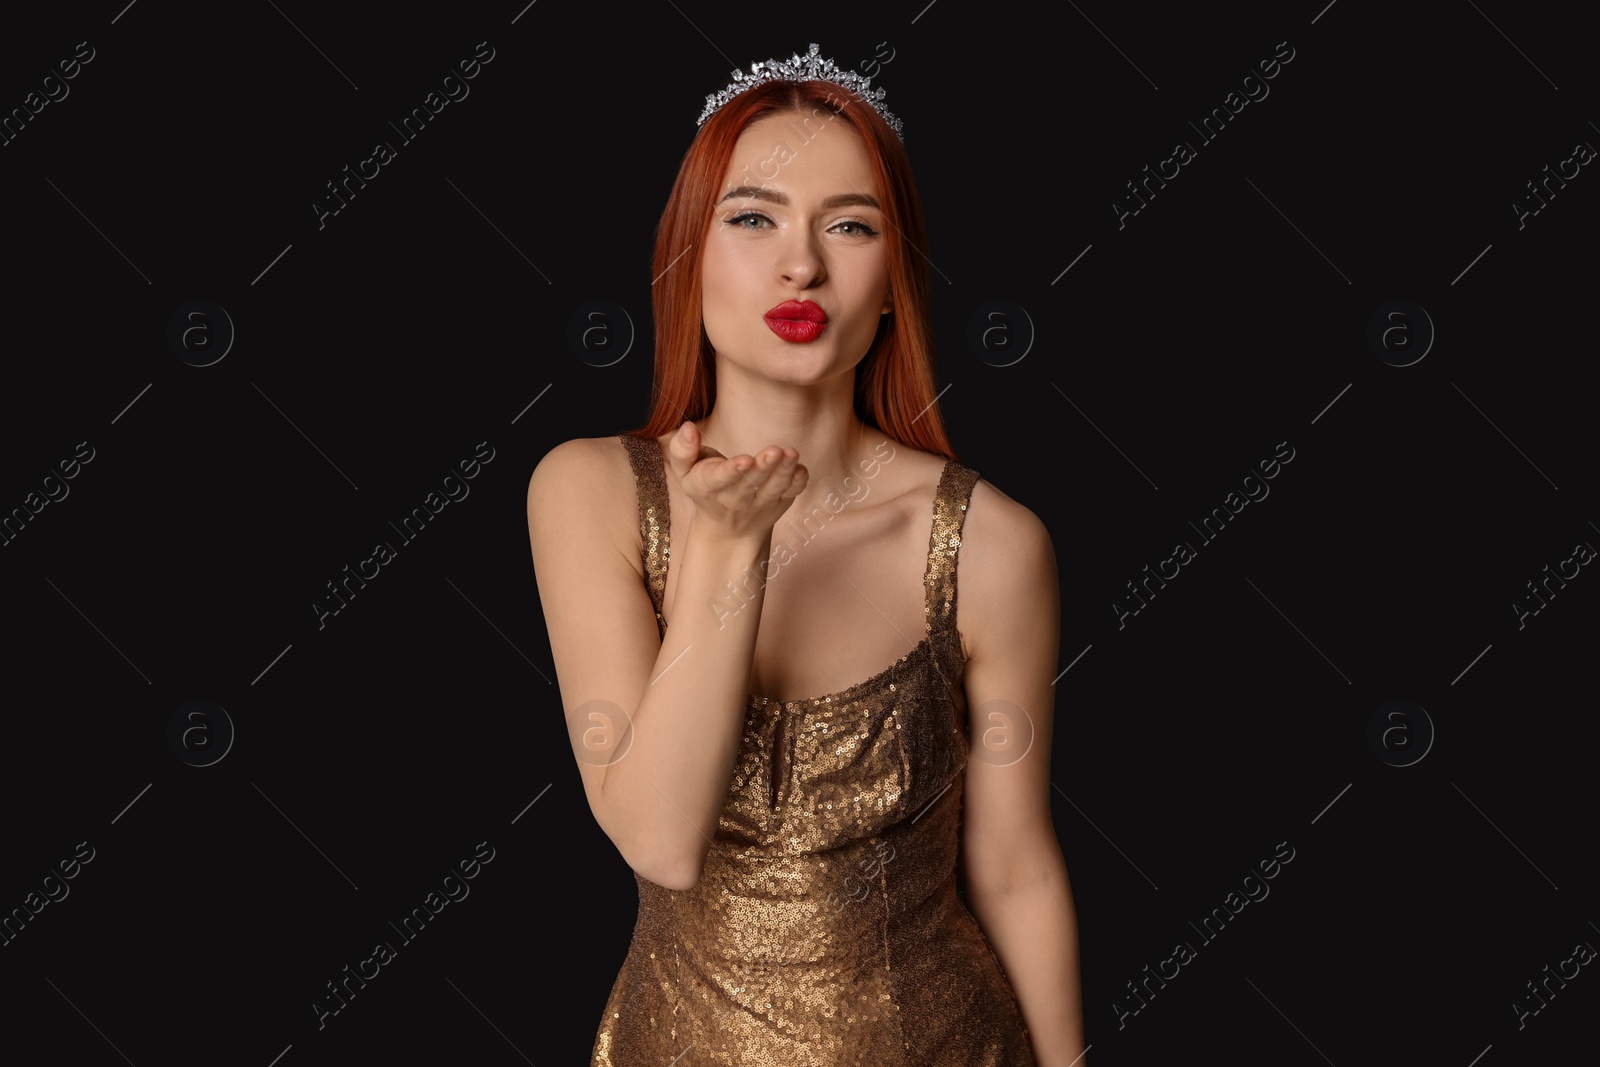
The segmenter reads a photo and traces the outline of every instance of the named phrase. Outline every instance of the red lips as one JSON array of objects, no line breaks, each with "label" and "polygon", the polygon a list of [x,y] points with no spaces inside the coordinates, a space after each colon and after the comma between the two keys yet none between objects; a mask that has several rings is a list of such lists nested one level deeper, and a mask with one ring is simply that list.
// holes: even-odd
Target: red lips
[{"label": "red lips", "polygon": [[828,323],[828,316],[815,302],[790,300],[782,303],[767,312],[764,317],[769,320],[803,321],[824,324]]}]

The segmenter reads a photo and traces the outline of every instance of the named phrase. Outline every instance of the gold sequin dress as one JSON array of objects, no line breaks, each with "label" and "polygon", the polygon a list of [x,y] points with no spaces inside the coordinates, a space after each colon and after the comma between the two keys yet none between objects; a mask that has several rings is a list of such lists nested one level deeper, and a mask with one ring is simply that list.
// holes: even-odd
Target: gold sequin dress
[{"label": "gold sequin dress", "polygon": [[[673,891],[638,876],[638,917],[627,956],[608,998],[593,1050],[592,1067],[1033,1067],[1034,1060],[1015,995],[985,936],[957,892],[955,871],[968,744],[961,641],[955,627],[957,553],[976,471],[947,460],[935,494],[926,577],[926,637],[900,661],[841,692],[803,700],[749,699],[743,739],[713,844],[696,886]],[[664,459],[657,440],[624,435],[636,479],[647,585],[664,635],[661,608],[671,542]]]}]

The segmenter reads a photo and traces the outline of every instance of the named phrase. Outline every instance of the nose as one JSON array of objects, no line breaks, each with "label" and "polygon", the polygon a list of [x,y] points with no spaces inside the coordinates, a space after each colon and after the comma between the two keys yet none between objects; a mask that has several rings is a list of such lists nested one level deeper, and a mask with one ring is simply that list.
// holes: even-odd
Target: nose
[{"label": "nose", "polygon": [[780,271],[784,280],[800,289],[806,289],[819,284],[826,278],[826,268],[812,234],[803,231],[792,235],[782,246],[780,262]]}]

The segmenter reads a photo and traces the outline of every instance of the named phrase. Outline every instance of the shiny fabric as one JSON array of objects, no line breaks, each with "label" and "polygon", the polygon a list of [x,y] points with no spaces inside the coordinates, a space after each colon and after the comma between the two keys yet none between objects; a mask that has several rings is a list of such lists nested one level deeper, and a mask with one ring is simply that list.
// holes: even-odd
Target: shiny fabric
[{"label": "shiny fabric", "polygon": [[[937,485],[925,581],[927,632],[916,648],[877,674],[838,693],[796,701],[750,697],[739,758],[701,879],[690,891],[672,891],[636,875],[640,906],[630,948],[604,1008],[590,1067],[1033,1067],[1035,1062],[1012,988],[983,933],[957,893],[955,874],[968,739],[961,642],[955,628],[956,564],[961,528],[977,472],[948,460]],[[655,439],[622,436],[636,477],[646,582],[664,635],[661,607],[670,550],[669,509],[663,455]]]}]

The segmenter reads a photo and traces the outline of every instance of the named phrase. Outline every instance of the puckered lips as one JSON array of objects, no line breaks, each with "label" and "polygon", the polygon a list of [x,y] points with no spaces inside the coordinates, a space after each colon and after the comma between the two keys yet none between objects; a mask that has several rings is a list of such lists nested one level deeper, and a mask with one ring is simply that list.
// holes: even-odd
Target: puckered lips
[{"label": "puckered lips", "polygon": [[772,331],[784,340],[793,343],[804,343],[814,340],[824,332],[829,317],[815,302],[788,300],[769,310],[764,316],[764,320]]}]

